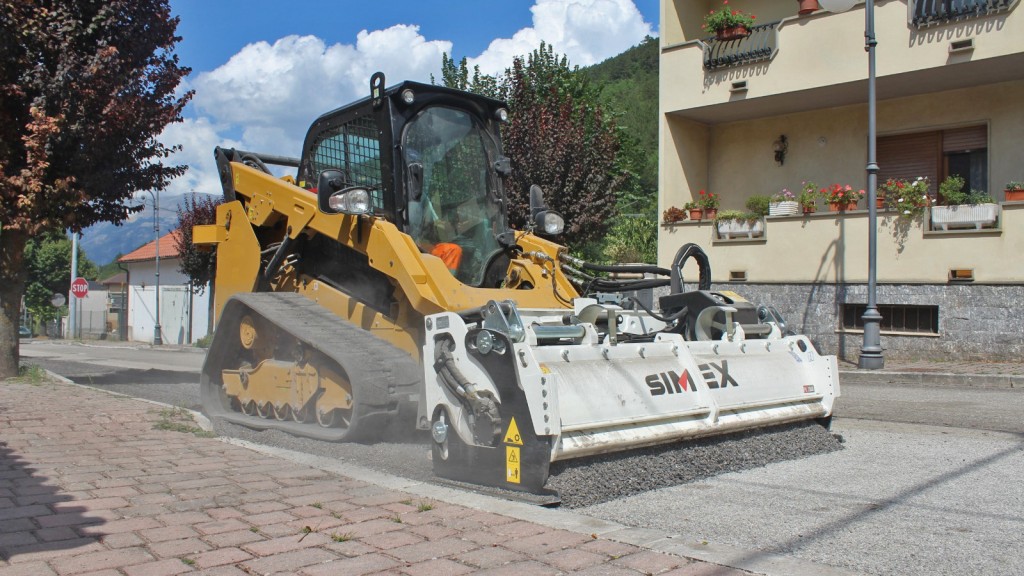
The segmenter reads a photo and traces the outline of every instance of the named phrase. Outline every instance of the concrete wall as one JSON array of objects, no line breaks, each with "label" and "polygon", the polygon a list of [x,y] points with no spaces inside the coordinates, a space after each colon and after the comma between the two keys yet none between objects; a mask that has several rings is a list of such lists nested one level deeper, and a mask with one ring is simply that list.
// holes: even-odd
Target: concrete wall
[{"label": "concrete wall", "polygon": [[[714,225],[708,221],[661,226],[659,238],[659,265],[668,266],[681,245],[692,242],[703,247],[711,261],[713,282],[729,281],[731,271],[744,271],[749,282],[796,283],[854,283],[867,281],[867,210],[848,213],[820,212],[810,216],[767,217],[764,238],[753,241],[717,240]],[[883,213],[878,220],[877,277],[879,282],[906,284],[944,284],[948,282],[950,269],[972,269],[976,283],[1019,284],[1024,275],[1024,202],[1002,204],[1001,229],[929,232],[923,222],[904,223],[892,213]]]}]

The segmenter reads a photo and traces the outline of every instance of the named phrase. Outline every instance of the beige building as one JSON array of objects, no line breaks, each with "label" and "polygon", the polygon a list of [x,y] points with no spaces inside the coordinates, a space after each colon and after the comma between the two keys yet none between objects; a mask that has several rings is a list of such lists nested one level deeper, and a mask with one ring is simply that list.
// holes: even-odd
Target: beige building
[{"label": "beige building", "polygon": [[[910,222],[893,211],[878,211],[877,280],[883,344],[886,358],[1019,359],[1024,351],[1024,314],[1018,304],[1024,297],[1024,202],[1007,201],[1004,189],[1010,181],[1024,181],[1024,10],[1017,0],[876,0],[878,179],[928,177],[934,197],[938,182],[952,173],[964,176],[970,188],[987,191],[995,201],[993,221],[943,227],[932,222],[931,210]],[[758,15],[750,36],[736,40],[716,40],[701,28],[704,16],[722,0],[661,0],[659,209],[681,208],[705,190],[719,194],[722,209],[742,209],[751,194],[771,195],[785,188],[798,193],[805,182],[866,188],[868,122],[864,3],[838,15],[819,10],[800,16],[796,0],[730,0],[729,6]],[[710,256],[714,289],[732,289],[752,300],[776,306],[795,330],[809,334],[822,350],[856,362],[862,341],[861,316],[867,299],[869,213],[863,199],[854,211],[832,212],[819,200],[815,214],[764,218],[761,236],[722,238],[712,220],[663,223],[659,234],[659,264],[669,266],[679,246],[694,241]],[[687,265],[686,280],[696,279],[696,266]]]}]

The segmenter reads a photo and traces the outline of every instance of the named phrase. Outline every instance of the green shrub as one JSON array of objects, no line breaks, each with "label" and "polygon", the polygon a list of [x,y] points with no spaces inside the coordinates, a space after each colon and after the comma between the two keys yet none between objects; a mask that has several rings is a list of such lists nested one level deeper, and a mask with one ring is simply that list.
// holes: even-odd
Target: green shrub
[{"label": "green shrub", "polygon": [[746,201],[745,206],[749,212],[753,213],[759,216],[765,216],[769,214],[769,206],[771,202],[771,198],[765,195],[756,194],[749,197]]}]

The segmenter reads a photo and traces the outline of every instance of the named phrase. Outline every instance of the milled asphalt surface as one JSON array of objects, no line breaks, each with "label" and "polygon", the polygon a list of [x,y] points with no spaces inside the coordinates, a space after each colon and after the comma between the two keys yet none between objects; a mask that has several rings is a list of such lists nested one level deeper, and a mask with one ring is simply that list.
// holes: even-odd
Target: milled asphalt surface
[{"label": "milled asphalt surface", "polygon": [[[1024,574],[1018,551],[1024,540],[1024,497],[1018,479],[1024,469],[1024,424],[1019,416],[1024,408],[1024,364],[940,363],[889,364],[883,372],[865,372],[842,366],[843,395],[834,429],[847,439],[842,451],[672,487],[584,509],[588,517],[454,491],[451,502],[479,501],[483,509],[503,509],[549,526],[587,532],[682,555],[770,574]],[[355,474],[376,485],[402,489],[430,497],[443,488],[367,470],[343,460],[327,463],[336,473]],[[323,469],[323,459],[277,448],[247,445],[252,449]],[[924,421],[941,426],[879,423],[861,419],[884,416],[903,423]],[[908,387],[906,383],[929,384],[927,389]],[[844,399],[851,400],[850,410],[844,411]]]},{"label": "milled asphalt surface", "polygon": [[[985,431],[952,431],[945,427],[908,424],[886,424],[865,420],[836,420],[833,429],[845,436],[845,450],[802,460],[791,460],[740,473],[732,473],[579,510],[585,514],[628,524],[632,518],[648,527],[681,533],[694,540],[787,555],[870,574],[920,575],[925,576],[977,574],[1003,575],[1024,574],[1024,489],[1020,480],[1024,465],[1024,435]],[[708,518],[729,519],[709,523]]]}]

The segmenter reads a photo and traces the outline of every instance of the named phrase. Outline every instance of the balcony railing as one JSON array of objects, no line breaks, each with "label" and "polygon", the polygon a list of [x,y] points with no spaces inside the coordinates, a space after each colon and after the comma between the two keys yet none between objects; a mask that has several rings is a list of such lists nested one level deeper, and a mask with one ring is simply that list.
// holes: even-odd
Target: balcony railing
[{"label": "balcony railing", "polygon": [[704,69],[711,70],[724,67],[739,66],[771,59],[777,51],[777,29],[780,22],[772,22],[751,27],[749,36],[732,40],[720,40],[714,37],[704,39],[705,48],[703,53]]},{"label": "balcony railing", "polygon": [[913,25],[920,27],[946,23],[952,21],[975,18],[1009,10],[1016,0],[912,0],[910,17]]}]

